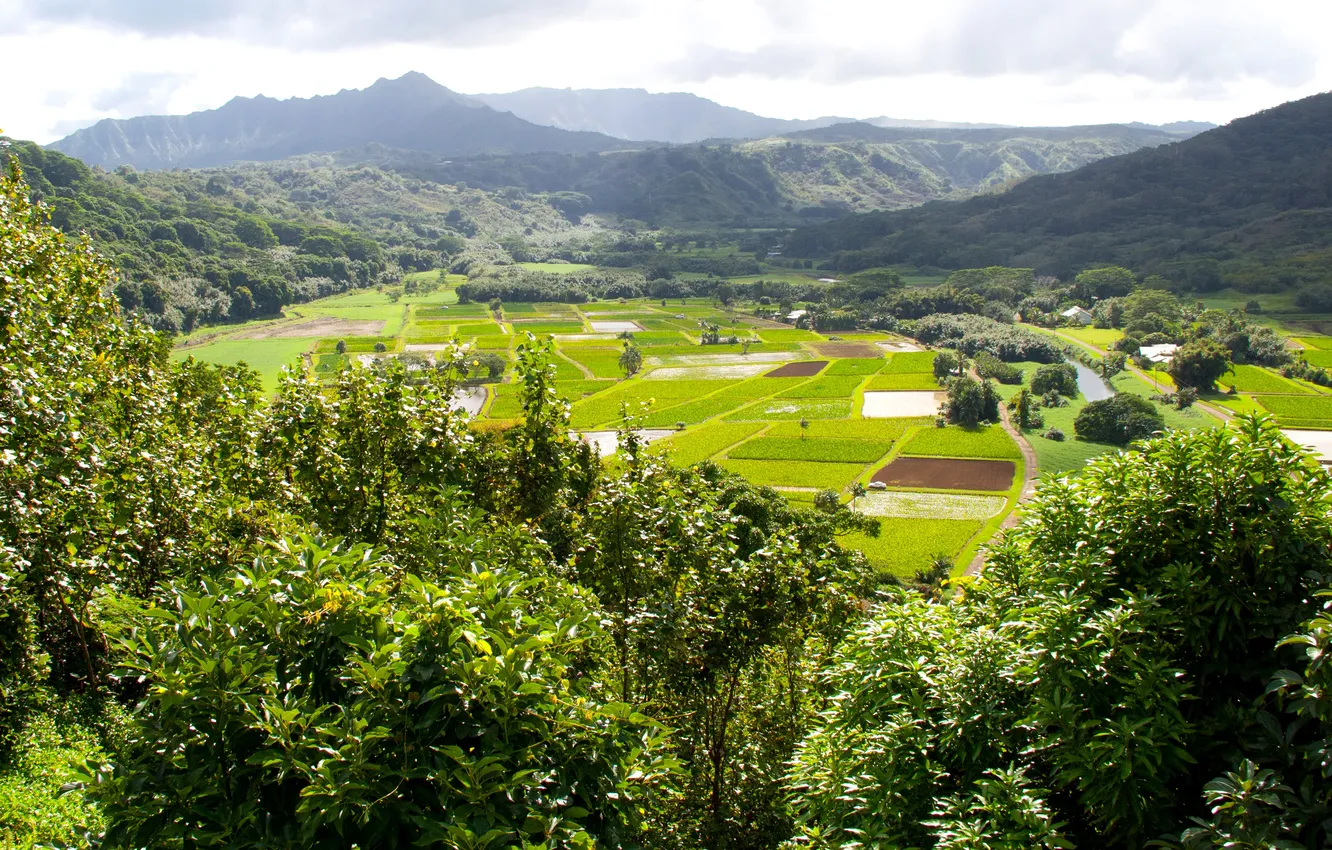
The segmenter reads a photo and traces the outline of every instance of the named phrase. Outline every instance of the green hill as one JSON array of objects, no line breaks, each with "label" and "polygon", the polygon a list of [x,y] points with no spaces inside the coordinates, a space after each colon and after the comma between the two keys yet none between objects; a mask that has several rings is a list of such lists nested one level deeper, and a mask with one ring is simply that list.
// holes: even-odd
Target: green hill
[{"label": "green hill", "polygon": [[954,203],[930,204],[914,210],[859,215],[793,232],[786,241],[787,255],[826,258],[831,267],[845,271],[897,263],[962,268],[1009,264],[1063,277],[1093,264],[1111,263],[1165,276],[1178,284],[1202,290],[1233,286],[1252,290],[1275,289],[1327,278],[1332,262],[1332,94],[1323,94],[1273,108],[1179,143],[1110,158],[1067,173],[1030,178],[1007,192]]}]

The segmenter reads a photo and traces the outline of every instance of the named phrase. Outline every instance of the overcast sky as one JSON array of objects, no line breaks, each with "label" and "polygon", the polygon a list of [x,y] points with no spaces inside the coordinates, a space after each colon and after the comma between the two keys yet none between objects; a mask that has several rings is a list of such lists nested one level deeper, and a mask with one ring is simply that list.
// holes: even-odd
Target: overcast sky
[{"label": "overcast sky", "polygon": [[48,142],[105,117],[182,113],[220,106],[235,95],[307,96],[357,88],[416,69],[458,92],[499,92],[534,86],[688,91],[765,115],[789,119],[834,115],[1045,125],[1193,119],[1221,122],[1332,87],[1332,0],[752,0],[78,0],[0,0],[0,50],[8,73],[0,104],[0,129],[10,136]]}]

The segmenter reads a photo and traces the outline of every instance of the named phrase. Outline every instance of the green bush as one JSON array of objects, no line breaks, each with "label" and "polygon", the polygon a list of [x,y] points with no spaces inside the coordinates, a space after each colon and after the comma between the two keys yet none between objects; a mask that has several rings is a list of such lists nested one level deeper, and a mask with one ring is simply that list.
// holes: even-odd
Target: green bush
[{"label": "green bush", "polygon": [[1120,393],[1112,398],[1090,403],[1079,412],[1074,423],[1075,433],[1080,439],[1116,445],[1125,445],[1132,441],[1149,437],[1165,428],[1165,418],[1151,401],[1129,393]]},{"label": "green bush", "polygon": [[1034,394],[1043,396],[1050,392],[1054,392],[1069,398],[1076,398],[1079,392],[1077,382],[1077,372],[1075,367],[1069,363],[1046,364],[1037,369],[1031,383],[1031,390]]},{"label": "green bush", "polygon": [[130,741],[94,787],[108,825],[108,847],[172,846],[180,842],[221,846],[417,845],[483,846],[504,835],[509,843],[618,844],[633,835],[641,791],[659,772],[655,727],[623,706],[603,701],[573,661],[598,627],[577,592],[556,580],[533,579],[492,562],[486,571],[446,574],[437,582],[401,572],[364,547],[342,549],[309,540],[282,544],[230,579],[170,588],[167,605],[141,611],[137,628],[122,631],[118,641],[132,675],[145,677],[146,698],[129,733]]}]

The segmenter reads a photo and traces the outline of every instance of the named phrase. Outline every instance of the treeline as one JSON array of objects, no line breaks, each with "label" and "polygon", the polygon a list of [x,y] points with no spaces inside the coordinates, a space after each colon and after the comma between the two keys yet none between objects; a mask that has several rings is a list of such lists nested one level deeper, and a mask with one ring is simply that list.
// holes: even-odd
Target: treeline
[{"label": "treeline", "polygon": [[501,267],[489,270],[458,286],[457,291],[460,302],[487,302],[496,299],[506,302],[538,302],[583,303],[593,299],[639,298],[647,294],[647,282],[641,272],[630,270],[596,270],[561,273],[544,272],[512,267]]},{"label": "treeline", "polygon": [[1033,177],[1005,192],[956,203],[936,203],[910,210],[849,216],[832,223],[794,230],[785,241],[787,255],[820,258],[827,267],[844,272],[899,263],[957,268],[997,265],[1034,267],[1040,273],[1068,279],[1091,264],[1113,263],[1165,278],[1174,288],[1207,291],[1229,286],[1247,291],[1276,291],[1325,280],[1332,268],[1332,153],[1323,141],[1332,131],[1332,95],[1323,94],[1277,107],[1179,143],[1104,160],[1066,174]]}]

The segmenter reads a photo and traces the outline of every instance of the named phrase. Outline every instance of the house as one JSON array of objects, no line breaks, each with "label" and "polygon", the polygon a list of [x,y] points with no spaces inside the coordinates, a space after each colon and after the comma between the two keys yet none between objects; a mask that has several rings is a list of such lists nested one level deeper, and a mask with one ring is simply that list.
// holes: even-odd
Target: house
[{"label": "house", "polygon": [[1063,318],[1077,322],[1083,325],[1091,325],[1094,321],[1094,317],[1092,313],[1079,306],[1073,306],[1064,311],[1060,314]]},{"label": "house", "polygon": [[808,310],[800,309],[791,311],[786,317],[787,321],[794,323],[797,322],[808,314]]},{"label": "house", "polygon": [[1149,362],[1154,363],[1166,363],[1170,362],[1179,346],[1174,344],[1155,344],[1157,345],[1144,346],[1139,349],[1140,356]]}]

